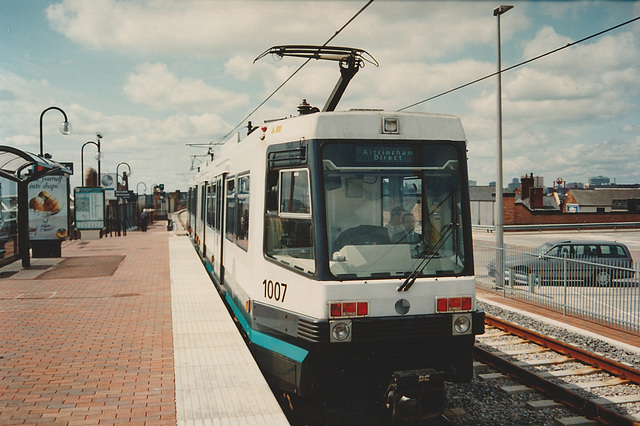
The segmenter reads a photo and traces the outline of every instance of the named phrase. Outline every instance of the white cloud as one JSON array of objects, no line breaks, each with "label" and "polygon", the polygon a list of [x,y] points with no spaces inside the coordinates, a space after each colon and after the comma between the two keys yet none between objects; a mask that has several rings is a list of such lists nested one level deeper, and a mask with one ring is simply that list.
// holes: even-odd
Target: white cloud
[{"label": "white cloud", "polygon": [[[249,46],[277,41],[282,44],[293,42],[285,34],[307,35],[308,40],[295,39],[294,43],[309,43],[314,34],[328,34],[327,23],[342,15],[333,12],[355,9],[355,4],[343,5],[339,3],[274,2],[204,1],[155,1],[125,2],[113,0],[97,0],[89,2],[81,0],[65,0],[46,9],[47,17],[53,28],[77,43],[93,48],[134,53],[183,55],[189,53],[205,57],[227,56],[232,52],[243,51]],[[313,16],[312,20],[299,18]]]},{"label": "white cloud", "polygon": [[[37,117],[44,106],[67,102],[78,139],[90,138],[96,129],[110,134],[107,147],[129,153],[141,163],[153,148],[158,167],[170,168],[169,161],[190,154],[184,142],[206,142],[225,132],[276,88],[298,67],[302,60],[287,58],[277,63],[266,57],[254,65],[252,59],[269,47],[280,44],[322,44],[360,8],[365,2],[323,1],[173,1],[63,0],[45,10],[51,27],[85,53],[102,52],[140,64],[135,70],[114,67],[128,100],[161,111],[154,114],[146,110],[129,116],[100,114],[72,93],[52,88],[46,79],[24,79],[0,72],[4,87],[0,87],[2,115],[21,118],[0,124],[6,139],[26,147],[37,140]],[[638,155],[637,97],[640,90],[640,27],[635,23],[504,74],[503,99],[505,142],[505,179],[531,172],[581,181],[593,173],[583,166],[588,159],[605,176],[607,168],[637,177],[634,167],[616,166],[620,151]],[[338,109],[354,107],[397,109],[495,71],[496,20],[491,11],[496,6],[483,2],[377,1],[330,43],[365,48],[380,62],[381,68],[369,66],[357,73]],[[502,20],[503,57],[527,59],[574,41],[562,24],[584,18],[584,37],[609,25],[612,18],[595,29],[590,9],[606,10],[629,6],[614,2],[605,5],[580,2],[541,4],[522,2]],[[471,177],[483,181],[495,179],[496,102],[495,80],[488,81],[411,109],[439,112],[440,108],[460,116],[468,136]],[[311,62],[255,114],[254,125],[263,118],[288,117],[303,98],[321,108],[339,76],[336,63]],[[53,146],[64,146],[69,140],[50,130],[46,136]],[[75,147],[64,155],[78,157]],[[640,12],[640,3],[628,8]],[[28,128],[27,137],[19,128]]]},{"label": "white cloud", "polygon": [[147,63],[137,66],[136,72],[129,74],[127,81],[123,89],[126,94],[132,102],[143,103],[157,110],[174,109],[179,110],[186,109],[192,111],[200,111],[214,108],[220,112],[225,112],[248,104],[249,98],[247,94],[238,94],[212,87],[198,79],[180,79],[171,73],[165,64],[158,63],[152,64]]}]

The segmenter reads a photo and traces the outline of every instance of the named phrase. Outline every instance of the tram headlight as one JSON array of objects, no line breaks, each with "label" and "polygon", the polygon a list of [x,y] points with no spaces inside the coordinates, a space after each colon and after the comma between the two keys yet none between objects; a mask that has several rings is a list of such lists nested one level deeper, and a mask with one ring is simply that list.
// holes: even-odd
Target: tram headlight
[{"label": "tram headlight", "polygon": [[462,314],[453,316],[453,320],[452,335],[466,335],[471,334],[471,316],[468,314]]},{"label": "tram headlight", "polygon": [[351,320],[341,320],[337,321],[329,321],[330,331],[330,342],[350,342],[352,334],[351,333]]}]

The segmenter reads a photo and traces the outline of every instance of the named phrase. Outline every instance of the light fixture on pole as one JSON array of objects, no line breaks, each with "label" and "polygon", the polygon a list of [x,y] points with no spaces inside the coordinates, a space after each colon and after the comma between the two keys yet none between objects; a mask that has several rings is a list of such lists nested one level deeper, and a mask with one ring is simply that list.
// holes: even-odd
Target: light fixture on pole
[{"label": "light fixture on pole", "polygon": [[144,194],[146,194],[147,187],[145,183],[143,182],[139,182],[136,186],[136,193],[139,194],[139,190],[138,189],[139,185],[144,185]]},{"label": "light fixture on pole", "polygon": [[503,180],[502,131],[502,106],[501,83],[501,45],[500,16],[514,7],[510,5],[501,5],[493,10],[493,15],[497,17],[497,75],[498,79],[497,98],[497,111],[498,115],[497,126],[497,132],[498,136],[497,145],[497,155],[496,198],[495,220],[496,236],[496,263],[497,267],[496,282],[496,286],[500,287],[504,287],[504,238],[503,234],[504,224],[503,197]]},{"label": "light fixture on pole", "polygon": [[64,117],[64,121],[59,128],[60,132],[64,135],[68,135],[72,132],[72,127],[68,120],[66,113],[60,108],[55,106],[47,108],[41,113],[40,118],[40,152],[39,156],[44,158],[43,149],[43,117],[46,112],[50,110],[57,110],[61,112]]},{"label": "light fixture on pole", "polygon": [[[132,175],[131,168],[126,162],[120,162],[116,167],[116,181],[119,177],[118,170],[121,165],[126,165],[129,171],[127,176],[131,176]],[[116,182],[116,187],[118,186],[118,182]],[[123,180],[124,182],[124,178],[123,176]]]},{"label": "light fixture on pole", "polygon": [[83,144],[81,150],[81,164],[82,182],[82,186],[86,186],[84,171],[83,153],[84,147],[88,144],[92,144],[97,146],[97,152],[95,157],[98,162],[97,177],[98,175],[97,183],[99,182],[100,172],[100,167],[102,155],[100,148],[100,137],[97,142],[92,141],[88,141]]}]

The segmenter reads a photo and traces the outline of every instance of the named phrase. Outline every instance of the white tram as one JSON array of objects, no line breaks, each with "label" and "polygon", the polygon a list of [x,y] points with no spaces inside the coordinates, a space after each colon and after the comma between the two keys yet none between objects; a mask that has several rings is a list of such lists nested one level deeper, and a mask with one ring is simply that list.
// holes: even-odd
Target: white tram
[{"label": "white tram", "polygon": [[[189,192],[189,227],[191,236],[214,281],[242,327],[255,358],[273,387],[302,397],[352,383],[380,391],[397,418],[425,418],[443,409],[442,381],[469,381],[472,376],[472,350],[475,335],[484,332],[484,314],[476,307],[465,136],[459,119],[452,116],[367,110],[315,112],[304,103],[297,117],[273,121],[249,130],[247,137],[234,136],[221,147],[221,152],[194,177]],[[418,399],[418,409],[414,404],[403,410],[403,402]],[[405,223],[396,223],[398,212]]]}]

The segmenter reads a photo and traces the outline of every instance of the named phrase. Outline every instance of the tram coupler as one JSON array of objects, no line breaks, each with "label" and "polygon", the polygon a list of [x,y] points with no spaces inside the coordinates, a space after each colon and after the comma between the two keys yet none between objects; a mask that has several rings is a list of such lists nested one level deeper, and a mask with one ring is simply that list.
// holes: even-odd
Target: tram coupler
[{"label": "tram coupler", "polygon": [[420,369],[418,370],[406,370],[394,372],[390,383],[384,396],[386,407],[392,410],[392,418],[396,420],[412,421],[435,418],[443,413],[446,407],[446,399],[444,389],[444,372],[431,369]]}]

